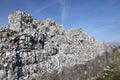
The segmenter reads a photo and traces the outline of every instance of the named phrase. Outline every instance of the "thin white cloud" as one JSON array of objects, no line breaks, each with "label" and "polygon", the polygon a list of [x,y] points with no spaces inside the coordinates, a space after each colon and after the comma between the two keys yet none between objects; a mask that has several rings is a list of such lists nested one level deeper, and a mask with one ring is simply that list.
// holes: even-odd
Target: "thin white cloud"
[{"label": "thin white cloud", "polygon": [[91,33],[93,34],[102,33],[108,31],[108,29],[93,29],[95,30]]},{"label": "thin white cloud", "polygon": [[104,28],[104,26],[99,28],[95,28],[93,29],[94,31],[93,30],[92,34],[105,33],[109,31],[110,31],[114,30],[114,26],[116,26],[116,24],[114,25],[115,24],[111,25],[113,24],[109,24],[109,26],[105,26]]},{"label": "thin white cloud", "polygon": [[34,15],[39,13],[53,5],[54,5],[54,3],[50,3],[52,4],[46,5],[36,10],[32,13]]},{"label": "thin white cloud", "polygon": [[32,13],[35,14],[36,14],[46,9],[47,8],[49,7],[47,6],[45,6],[41,8],[36,10],[36,11]]},{"label": "thin white cloud", "polygon": [[70,3],[69,5],[70,0],[69,1],[68,3],[68,0],[57,0],[60,5],[61,9],[61,19],[62,25],[63,23],[65,20],[65,19],[68,15],[68,9],[70,5]]},{"label": "thin white cloud", "polygon": [[67,9],[65,8],[63,8],[61,15],[61,22],[63,23],[67,15]]}]

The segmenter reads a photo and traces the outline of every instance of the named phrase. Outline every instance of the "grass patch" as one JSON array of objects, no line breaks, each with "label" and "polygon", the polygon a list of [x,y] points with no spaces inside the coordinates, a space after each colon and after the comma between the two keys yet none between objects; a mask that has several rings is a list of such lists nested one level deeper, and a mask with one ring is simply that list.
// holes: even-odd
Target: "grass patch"
[{"label": "grass patch", "polygon": [[119,52],[116,50],[113,56],[113,58],[109,65],[107,66],[106,67],[104,70],[99,76],[96,80],[120,80],[120,52]]}]

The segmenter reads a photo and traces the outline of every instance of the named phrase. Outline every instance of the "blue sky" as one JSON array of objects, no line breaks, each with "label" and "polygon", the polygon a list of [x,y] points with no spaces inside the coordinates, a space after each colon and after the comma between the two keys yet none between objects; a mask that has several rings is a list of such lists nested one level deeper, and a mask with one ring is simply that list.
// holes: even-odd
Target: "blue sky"
[{"label": "blue sky", "polygon": [[63,25],[65,29],[68,29],[81,28],[90,35],[95,36],[98,40],[103,41],[120,41],[120,0],[0,0],[0,26],[8,24],[8,20],[7,18],[10,13],[17,10],[21,10],[30,13],[33,17],[41,20],[46,18],[50,18],[54,20],[58,23]]}]

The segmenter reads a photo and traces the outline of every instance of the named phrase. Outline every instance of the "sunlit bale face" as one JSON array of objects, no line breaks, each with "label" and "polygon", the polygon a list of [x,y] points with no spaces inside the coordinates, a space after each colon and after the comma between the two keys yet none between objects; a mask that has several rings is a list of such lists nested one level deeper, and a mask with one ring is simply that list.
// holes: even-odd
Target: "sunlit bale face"
[{"label": "sunlit bale face", "polygon": [[17,11],[15,12],[14,12],[8,16],[8,18],[10,25],[10,29],[16,31],[22,31],[25,27],[23,26],[31,23],[32,23],[33,19],[31,15],[29,14],[24,13],[26,12]]}]

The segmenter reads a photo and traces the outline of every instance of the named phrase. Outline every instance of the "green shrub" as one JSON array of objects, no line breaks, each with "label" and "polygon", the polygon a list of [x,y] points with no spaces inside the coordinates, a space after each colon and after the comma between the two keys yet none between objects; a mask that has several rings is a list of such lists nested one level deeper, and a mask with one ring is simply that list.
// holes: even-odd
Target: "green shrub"
[{"label": "green shrub", "polygon": [[96,80],[120,80],[120,53],[116,50],[113,56],[113,60],[110,62],[109,66],[107,66],[104,70],[99,76]]}]

